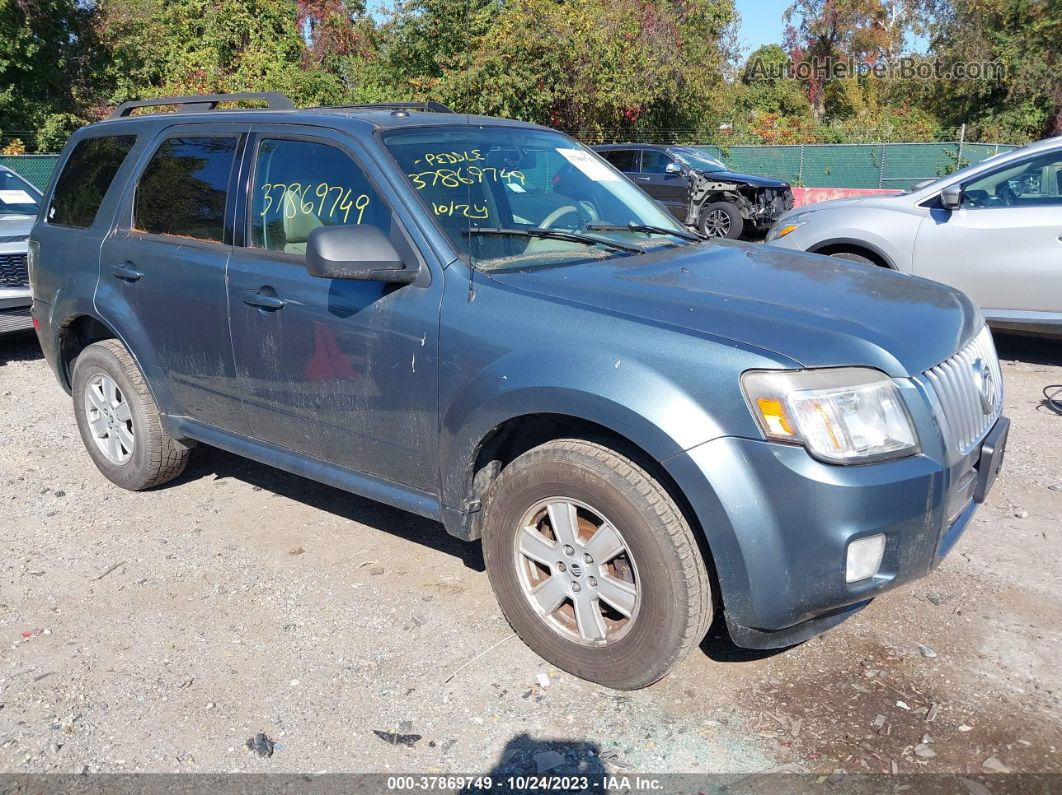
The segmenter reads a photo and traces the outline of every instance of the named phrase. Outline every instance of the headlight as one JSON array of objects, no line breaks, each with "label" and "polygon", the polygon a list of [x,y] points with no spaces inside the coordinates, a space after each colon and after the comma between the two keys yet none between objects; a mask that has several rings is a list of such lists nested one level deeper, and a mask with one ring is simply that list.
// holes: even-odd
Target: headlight
[{"label": "headlight", "polygon": [[807,213],[802,213],[780,221],[776,222],[769,231],[764,242],[770,242],[785,236],[791,233],[807,223]]},{"label": "headlight", "polygon": [[883,372],[867,368],[839,368],[796,371],[749,371],[743,374],[741,384],[748,404],[764,435],[771,440],[804,445],[813,456],[829,463],[850,464],[896,458],[916,453],[919,449],[916,433],[896,386]]}]

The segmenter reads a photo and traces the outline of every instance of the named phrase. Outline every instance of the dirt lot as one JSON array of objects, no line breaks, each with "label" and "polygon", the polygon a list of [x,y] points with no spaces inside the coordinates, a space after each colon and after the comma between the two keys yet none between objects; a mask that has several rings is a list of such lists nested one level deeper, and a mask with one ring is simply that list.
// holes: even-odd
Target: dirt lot
[{"label": "dirt lot", "polygon": [[[552,670],[514,638],[492,599],[478,547],[463,545],[426,520],[209,449],[199,449],[187,474],[167,487],[143,495],[124,492],[104,481],[83,451],[68,399],[53,380],[31,334],[0,339],[0,530],[0,771],[461,771],[571,771],[596,766],[610,771],[754,773],[787,765],[813,771],[1062,771],[1062,665],[1062,573],[1062,420],[1042,405],[1041,387],[1062,381],[1062,346],[1000,337],[1012,425],[1007,465],[991,496],[952,555],[932,577],[887,595],[826,636],[774,655],[742,653],[715,632],[671,677],[650,689],[621,695]],[[271,757],[250,753],[244,742],[260,731],[277,743]]]}]

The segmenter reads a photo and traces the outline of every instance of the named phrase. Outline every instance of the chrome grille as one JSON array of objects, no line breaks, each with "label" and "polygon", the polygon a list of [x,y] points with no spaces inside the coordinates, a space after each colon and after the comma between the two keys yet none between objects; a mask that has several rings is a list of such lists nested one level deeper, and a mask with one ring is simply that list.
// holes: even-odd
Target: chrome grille
[{"label": "chrome grille", "polygon": [[15,288],[25,287],[29,285],[27,262],[27,256],[25,253],[0,255],[0,287]]},{"label": "chrome grille", "polygon": [[979,334],[958,353],[924,373],[924,379],[936,398],[946,443],[951,451],[964,455],[970,452],[980,441],[1001,415],[1003,400],[1003,384],[1001,370],[990,331],[986,325]]}]

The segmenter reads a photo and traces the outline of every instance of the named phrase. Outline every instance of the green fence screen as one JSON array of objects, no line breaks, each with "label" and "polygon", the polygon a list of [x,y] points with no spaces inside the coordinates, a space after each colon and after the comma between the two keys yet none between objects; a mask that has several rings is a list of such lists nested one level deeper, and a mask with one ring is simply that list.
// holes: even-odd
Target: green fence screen
[{"label": "green fence screen", "polygon": [[964,166],[979,162],[997,153],[1012,150],[1014,146],[998,144],[920,143],[891,143],[887,144],[837,144],[773,146],[698,147],[722,160],[734,171],[774,177],[802,187],[885,189],[908,189],[919,182],[944,176]]},{"label": "green fence screen", "polygon": [[[908,189],[918,182],[943,176],[963,166],[979,162],[992,155],[1012,149],[1011,145],[972,143],[891,143],[887,144],[829,144],[778,146],[710,146],[698,147],[722,160],[734,171],[777,178],[801,187]],[[14,170],[40,188],[44,188],[58,159],[58,155],[25,155],[21,156],[0,156],[0,164]]]},{"label": "green fence screen", "polygon": [[18,156],[0,156],[0,166],[4,166],[19,174],[32,184],[43,190],[58,159],[58,155],[20,155]]}]

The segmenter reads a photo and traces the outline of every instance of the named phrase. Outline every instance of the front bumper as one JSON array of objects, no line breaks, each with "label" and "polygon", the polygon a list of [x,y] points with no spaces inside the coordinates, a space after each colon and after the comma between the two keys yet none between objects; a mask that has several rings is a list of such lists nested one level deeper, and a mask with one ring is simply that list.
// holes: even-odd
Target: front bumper
[{"label": "front bumper", "polygon": [[[802,641],[843,621],[879,594],[927,574],[954,544],[972,518],[976,504],[972,498],[950,522],[947,517],[955,502],[950,493],[959,471],[923,454],[888,462],[858,466],[836,466],[817,462],[800,447],[726,436],[688,451],[685,457],[711,487],[689,497],[708,538],[720,584],[728,627],[736,644],[757,648],[779,647]],[[884,556],[878,574],[866,580],[849,584],[845,579],[847,547],[852,540],[881,533],[886,535]]]},{"label": "front bumper", "polygon": [[32,301],[30,289],[26,288],[0,288],[0,334],[32,328],[32,320],[30,314],[30,308]]}]

